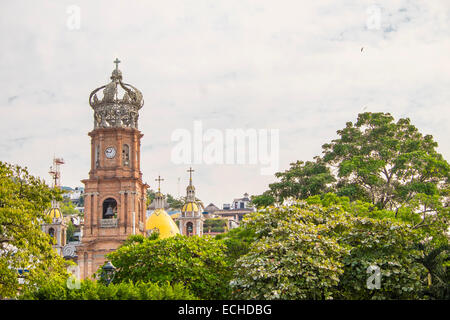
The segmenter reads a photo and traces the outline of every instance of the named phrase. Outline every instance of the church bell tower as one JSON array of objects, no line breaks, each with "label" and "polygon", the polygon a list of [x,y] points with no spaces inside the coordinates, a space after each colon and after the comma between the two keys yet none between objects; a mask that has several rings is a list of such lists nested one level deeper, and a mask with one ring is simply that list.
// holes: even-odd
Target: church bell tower
[{"label": "church bell tower", "polygon": [[[81,279],[90,278],[106,260],[105,255],[113,251],[124,242],[129,235],[136,234],[145,234],[146,203],[146,191],[149,186],[142,181],[142,174],[140,170],[140,150],[142,134],[138,129],[138,123],[139,111],[144,103],[142,93],[133,86],[122,81],[122,72],[117,68],[120,62],[117,58],[114,62],[116,66],[112,73],[110,83],[96,89],[90,94],[89,103],[94,112],[94,129],[88,134],[91,138],[91,168],[89,172],[89,178],[81,181],[85,184],[85,208],[83,237],[80,245],[77,249],[79,271]],[[104,97],[98,97],[101,92]]]}]

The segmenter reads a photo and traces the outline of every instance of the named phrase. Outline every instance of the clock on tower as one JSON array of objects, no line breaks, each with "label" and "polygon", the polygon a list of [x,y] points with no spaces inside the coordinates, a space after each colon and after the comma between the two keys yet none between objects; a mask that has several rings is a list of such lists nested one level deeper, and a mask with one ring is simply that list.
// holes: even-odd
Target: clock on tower
[{"label": "clock on tower", "polygon": [[91,138],[91,167],[88,179],[82,180],[85,185],[85,209],[83,234],[81,245],[77,248],[78,262],[81,278],[89,278],[106,261],[105,255],[114,250],[131,234],[145,234],[146,192],[148,185],[143,183],[140,168],[140,150],[142,134],[138,129],[138,123],[139,111],[144,103],[142,93],[133,86],[122,81],[122,74],[118,67],[120,61],[116,58],[116,66],[112,73],[110,83],[96,89],[90,94],[89,103],[94,112],[94,129],[88,134]]}]

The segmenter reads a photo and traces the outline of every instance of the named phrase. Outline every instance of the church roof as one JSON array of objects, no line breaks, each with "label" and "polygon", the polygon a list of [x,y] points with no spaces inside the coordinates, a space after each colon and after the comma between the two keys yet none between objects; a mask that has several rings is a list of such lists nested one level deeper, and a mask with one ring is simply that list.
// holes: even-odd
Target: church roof
[{"label": "church roof", "polygon": [[52,219],[55,218],[62,218],[62,214],[60,209],[58,208],[51,208],[46,214],[52,218]]},{"label": "church roof", "polygon": [[[149,210],[155,210],[156,208],[156,204],[157,200],[156,197],[148,207]],[[170,206],[167,201],[168,200],[164,198],[163,203],[164,201],[164,209],[168,209]]]},{"label": "church roof", "polygon": [[162,239],[174,236],[180,233],[178,228],[176,224],[173,220],[167,213],[164,209],[158,208],[147,218],[146,223],[146,230],[157,230],[159,233],[159,237]]},{"label": "church roof", "polygon": [[184,212],[198,212],[199,210],[199,206],[194,202],[189,202],[185,204],[184,204],[181,211]]},{"label": "church roof", "polygon": [[219,208],[212,203],[210,203],[204,210],[204,211],[209,212],[213,212],[221,209],[219,209]]}]

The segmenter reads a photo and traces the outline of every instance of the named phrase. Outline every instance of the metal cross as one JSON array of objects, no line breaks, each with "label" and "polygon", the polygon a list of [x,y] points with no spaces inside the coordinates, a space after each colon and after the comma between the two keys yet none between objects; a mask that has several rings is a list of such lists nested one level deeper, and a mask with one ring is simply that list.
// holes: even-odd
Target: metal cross
[{"label": "metal cross", "polygon": [[186,171],[190,173],[190,181],[192,181],[192,172],[196,171],[192,169],[192,168],[191,166],[189,170]]},{"label": "metal cross", "polygon": [[160,191],[160,182],[165,180],[160,178],[162,177],[158,176],[158,179],[155,179],[155,181],[158,181],[158,191]]},{"label": "metal cross", "polygon": [[115,61],[112,62],[116,64],[116,70],[118,70],[118,65],[121,61],[117,58],[116,57]]}]

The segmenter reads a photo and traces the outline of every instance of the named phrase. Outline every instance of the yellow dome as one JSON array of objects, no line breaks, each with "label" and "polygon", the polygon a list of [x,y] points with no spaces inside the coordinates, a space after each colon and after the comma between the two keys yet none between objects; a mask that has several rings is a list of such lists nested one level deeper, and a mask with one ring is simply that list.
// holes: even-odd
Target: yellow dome
[{"label": "yellow dome", "polygon": [[192,202],[188,202],[190,203],[186,203],[182,208],[182,212],[198,212],[199,210],[199,209],[196,203]]},{"label": "yellow dome", "polygon": [[159,237],[162,239],[170,237],[180,233],[178,228],[176,224],[173,220],[167,213],[164,209],[158,208],[147,218],[146,223],[146,230],[152,230],[157,229],[159,232]]},{"label": "yellow dome", "polygon": [[51,217],[52,219],[55,218],[61,218],[62,216],[61,212],[59,208],[51,208],[47,213],[47,215]]}]

